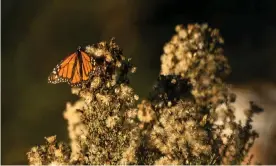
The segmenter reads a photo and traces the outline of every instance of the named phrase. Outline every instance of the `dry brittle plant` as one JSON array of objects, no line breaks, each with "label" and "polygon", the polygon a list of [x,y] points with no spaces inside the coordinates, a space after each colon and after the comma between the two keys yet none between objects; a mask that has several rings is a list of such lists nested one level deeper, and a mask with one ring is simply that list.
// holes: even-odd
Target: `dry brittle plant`
[{"label": "dry brittle plant", "polygon": [[[230,86],[224,82],[224,78],[230,73],[230,67],[226,58],[223,54],[222,46],[224,42],[217,29],[212,29],[206,24],[191,24],[186,27],[180,25],[176,27],[176,33],[164,47],[164,52],[161,58],[161,70],[156,82],[147,99],[143,99],[139,103],[139,98],[129,84],[128,74],[135,72],[136,68],[131,64],[130,60],[123,55],[122,51],[113,39],[109,42],[101,42],[95,45],[87,46],[85,52],[90,56],[98,60],[93,65],[100,72],[91,76],[90,81],[79,88],[72,88],[72,93],[77,95],[81,98],[74,104],[68,103],[63,117],[68,121],[69,137],[72,141],[68,144],[58,142],[55,136],[46,137],[46,144],[34,147],[26,154],[31,165],[63,164],[113,164],[155,164],[159,165],[174,164],[241,164],[258,135],[252,128],[251,124],[253,114],[261,110],[252,103],[252,109],[246,110],[247,119],[244,124],[235,121],[234,110],[231,104],[235,101],[235,94],[231,93]],[[248,164],[252,157],[248,157]]]}]

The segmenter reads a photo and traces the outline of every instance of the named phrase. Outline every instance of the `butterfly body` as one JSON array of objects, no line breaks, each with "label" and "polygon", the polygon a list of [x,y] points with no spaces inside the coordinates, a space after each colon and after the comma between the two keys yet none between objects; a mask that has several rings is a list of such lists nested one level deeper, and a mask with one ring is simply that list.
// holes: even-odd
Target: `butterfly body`
[{"label": "butterfly body", "polygon": [[84,83],[88,82],[94,70],[94,69],[91,62],[92,59],[88,54],[81,50],[81,47],[78,47],[76,52],[75,52],[68,56],[63,60],[55,67],[50,75],[49,74],[48,81],[50,83],[55,84],[63,82],[66,82],[73,87],[79,87]]}]

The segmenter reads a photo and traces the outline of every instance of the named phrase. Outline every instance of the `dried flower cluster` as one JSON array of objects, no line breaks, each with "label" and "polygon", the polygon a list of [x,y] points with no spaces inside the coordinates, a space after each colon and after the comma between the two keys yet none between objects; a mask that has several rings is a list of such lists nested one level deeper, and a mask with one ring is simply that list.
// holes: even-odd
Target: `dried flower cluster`
[{"label": "dried flower cluster", "polygon": [[164,53],[161,57],[161,71],[156,83],[149,97],[137,103],[139,98],[129,85],[128,72],[135,72],[136,68],[123,55],[121,50],[112,39],[109,43],[103,42],[86,47],[86,52],[96,59],[94,66],[96,70],[89,83],[80,88],[73,88],[72,93],[80,96],[80,100],[73,105],[68,102],[64,117],[68,122],[69,136],[71,140],[70,146],[56,143],[55,137],[48,138],[46,145],[35,147],[28,153],[29,163],[33,165],[50,164],[158,164],[238,164],[243,161],[254,141],[257,136],[256,132],[251,129],[251,118],[257,110],[252,102],[252,110],[247,110],[247,120],[244,126],[236,122],[231,103],[235,101],[235,95],[229,92],[229,86],[222,81],[231,71],[222,49],[223,40],[217,29],[209,28],[207,24],[191,24],[186,28],[182,26],[176,26],[177,34],[164,46]]},{"label": "dried flower cluster", "polygon": [[161,57],[161,75],[179,75],[184,78],[188,78],[190,82],[193,86],[192,93],[196,100],[197,104],[213,103],[215,104],[219,103],[224,102],[225,90],[225,84],[223,84],[222,79],[230,73],[230,66],[229,66],[226,58],[223,54],[223,50],[220,46],[224,42],[220,35],[218,30],[209,28],[207,24],[200,25],[196,24],[192,24],[185,28],[182,26],[176,26],[177,34],[172,37],[171,41],[164,46],[164,53]]},{"label": "dried flower cluster", "polygon": [[62,143],[57,143],[56,138],[56,136],[46,137],[46,145],[39,146],[37,147],[33,147],[30,152],[27,153],[27,154],[30,164],[39,165],[44,165],[48,164],[55,165],[63,165],[69,163],[70,159],[71,150],[70,149],[66,144]]}]

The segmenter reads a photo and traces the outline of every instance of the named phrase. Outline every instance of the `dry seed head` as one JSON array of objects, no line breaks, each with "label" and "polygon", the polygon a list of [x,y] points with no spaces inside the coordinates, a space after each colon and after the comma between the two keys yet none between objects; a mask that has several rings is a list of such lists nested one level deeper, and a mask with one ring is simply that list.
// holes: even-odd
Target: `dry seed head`
[{"label": "dry seed head", "polygon": [[137,69],[136,67],[132,67],[131,69],[131,73],[135,73]]},{"label": "dry seed head", "polygon": [[152,108],[151,104],[147,101],[143,100],[142,103],[137,106],[138,108],[138,112],[137,116],[140,121],[143,122],[148,123],[153,120],[155,119],[155,113],[153,109]]},{"label": "dry seed head", "polygon": [[103,95],[99,93],[96,94],[96,99],[103,104],[107,106],[109,106],[109,105],[111,101],[111,97],[108,95]]},{"label": "dry seed head", "polygon": [[106,120],[106,125],[107,127],[112,129],[116,124],[119,119],[119,117],[117,116],[109,116]]},{"label": "dry seed head", "polygon": [[93,77],[91,84],[91,88],[94,89],[96,89],[101,85],[102,81],[101,83],[101,78],[99,77]]},{"label": "dry seed head", "polygon": [[56,135],[48,137],[45,137],[45,138],[49,144],[54,144],[52,143],[56,142]]}]

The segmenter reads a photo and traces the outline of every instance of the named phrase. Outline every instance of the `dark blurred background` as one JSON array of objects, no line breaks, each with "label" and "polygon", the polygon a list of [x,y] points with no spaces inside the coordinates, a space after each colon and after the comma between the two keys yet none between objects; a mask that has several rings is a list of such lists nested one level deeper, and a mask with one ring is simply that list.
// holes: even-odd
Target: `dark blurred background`
[{"label": "dark blurred background", "polygon": [[66,102],[74,102],[77,98],[71,94],[70,87],[66,84],[51,85],[47,83],[48,75],[59,61],[70,53],[75,51],[78,45],[83,46],[116,37],[116,41],[123,48],[125,56],[132,57],[134,63],[137,67],[137,73],[131,76],[131,82],[137,93],[142,98],[146,96],[157,76],[160,69],[160,57],[165,42],[169,41],[174,32],[174,28],[176,24],[201,23],[206,22],[212,27],[219,28],[225,40],[225,54],[228,58],[233,70],[227,82],[237,84],[246,84],[250,82],[276,82],[276,0],[196,0],[192,1],[182,0],[97,0],[81,0],[77,1],[69,0],[2,0],[2,54],[2,127],[1,152],[2,164],[27,164],[26,153],[32,146],[44,143],[44,137],[56,134],[59,141],[68,141],[66,122],[62,115]]}]

